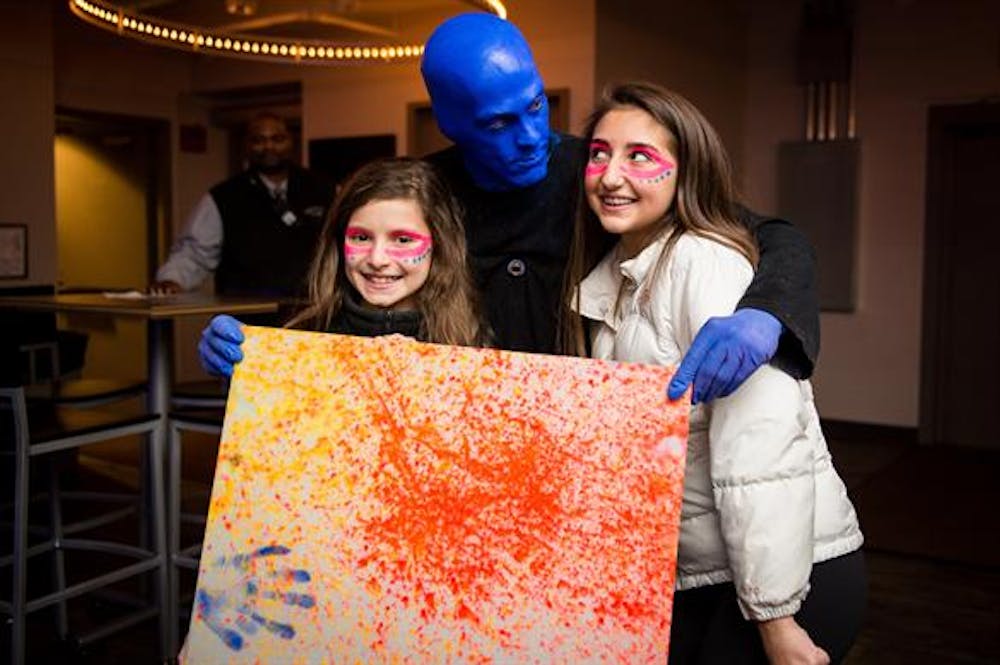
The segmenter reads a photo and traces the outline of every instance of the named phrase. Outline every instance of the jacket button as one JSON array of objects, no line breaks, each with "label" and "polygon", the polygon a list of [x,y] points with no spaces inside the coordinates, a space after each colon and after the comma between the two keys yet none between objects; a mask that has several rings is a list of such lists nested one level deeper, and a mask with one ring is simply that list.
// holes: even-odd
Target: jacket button
[{"label": "jacket button", "polygon": [[511,259],[507,265],[507,272],[514,277],[521,277],[526,271],[526,265],[521,259]]}]

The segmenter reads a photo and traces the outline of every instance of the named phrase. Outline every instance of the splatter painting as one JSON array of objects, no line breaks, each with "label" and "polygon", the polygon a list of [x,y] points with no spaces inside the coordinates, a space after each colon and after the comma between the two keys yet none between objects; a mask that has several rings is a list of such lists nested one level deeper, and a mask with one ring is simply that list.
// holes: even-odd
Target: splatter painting
[{"label": "splatter painting", "polygon": [[689,405],[665,400],[669,368],[426,344],[397,336],[369,339],[247,326],[244,353],[231,385],[184,662],[191,663],[665,663],[668,647]]}]

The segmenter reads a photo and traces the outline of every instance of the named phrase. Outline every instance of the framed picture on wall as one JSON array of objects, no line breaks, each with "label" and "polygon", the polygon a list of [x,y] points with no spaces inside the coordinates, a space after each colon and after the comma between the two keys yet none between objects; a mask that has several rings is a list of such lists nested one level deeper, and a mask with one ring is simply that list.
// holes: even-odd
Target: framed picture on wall
[{"label": "framed picture on wall", "polygon": [[23,224],[0,224],[0,279],[16,279],[28,277],[27,254],[27,226]]}]

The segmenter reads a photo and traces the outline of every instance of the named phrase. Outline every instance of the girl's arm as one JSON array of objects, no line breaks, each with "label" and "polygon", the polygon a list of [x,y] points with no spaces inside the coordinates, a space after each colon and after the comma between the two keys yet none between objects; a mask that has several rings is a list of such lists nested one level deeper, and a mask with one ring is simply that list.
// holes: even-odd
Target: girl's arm
[{"label": "girl's arm", "polygon": [[814,643],[806,631],[790,616],[759,623],[758,627],[762,640],[765,652],[771,665],[828,665],[830,661],[829,655],[821,648]]},{"label": "girl's arm", "polygon": [[[761,621],[795,614],[807,592],[812,560],[814,496],[813,447],[800,422],[801,385],[784,372],[765,364],[731,395],[707,405],[709,420],[709,456],[714,498],[720,516],[722,533],[742,612],[746,618]],[[713,242],[688,236],[678,241],[671,259],[669,324],[683,353],[695,336],[709,318],[730,314],[753,276],[749,263],[736,252]]]}]

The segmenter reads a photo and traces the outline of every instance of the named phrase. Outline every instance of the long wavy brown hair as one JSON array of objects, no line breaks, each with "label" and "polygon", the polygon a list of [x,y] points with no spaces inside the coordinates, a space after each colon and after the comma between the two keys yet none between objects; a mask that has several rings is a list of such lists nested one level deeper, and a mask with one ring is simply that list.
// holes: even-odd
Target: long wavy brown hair
[{"label": "long wavy brown hair", "polygon": [[[680,236],[687,232],[715,240],[740,252],[756,267],[759,252],[750,231],[737,217],[738,204],[729,158],[720,139],[712,126],[696,107],[680,94],[648,82],[630,82],[616,85],[605,90],[597,107],[587,122],[585,136],[588,146],[599,121],[611,110],[632,108],[644,111],[667,130],[671,149],[678,161],[678,179],[675,197],[649,237],[653,240],[669,233],[667,240],[654,268],[653,279],[658,279],[673,247]],[[564,282],[563,310],[560,317],[560,341],[563,352],[576,355],[586,355],[585,333],[579,312],[579,284],[610,248],[607,234],[587,202],[585,188],[581,187],[577,207],[576,222]]]},{"label": "long wavy brown hair", "polygon": [[342,307],[345,295],[351,287],[343,267],[343,245],[346,228],[355,212],[370,202],[397,199],[413,200],[418,204],[433,239],[432,260],[427,279],[416,295],[417,308],[422,316],[421,338],[434,343],[473,346],[487,344],[489,336],[482,318],[468,263],[462,208],[434,167],[426,162],[412,158],[400,157],[373,161],[357,170],[341,188],[328,214],[310,270],[308,281],[309,304],[291,318],[286,326],[326,331]]}]

